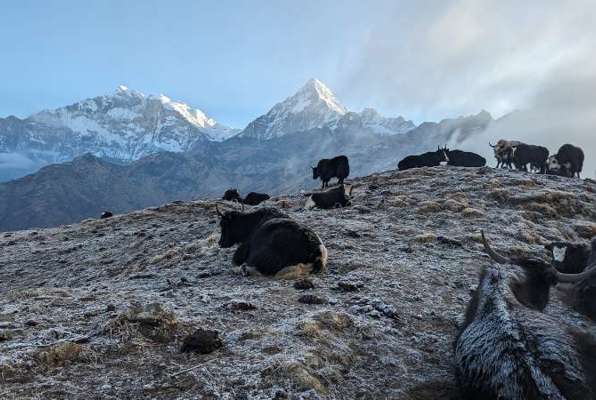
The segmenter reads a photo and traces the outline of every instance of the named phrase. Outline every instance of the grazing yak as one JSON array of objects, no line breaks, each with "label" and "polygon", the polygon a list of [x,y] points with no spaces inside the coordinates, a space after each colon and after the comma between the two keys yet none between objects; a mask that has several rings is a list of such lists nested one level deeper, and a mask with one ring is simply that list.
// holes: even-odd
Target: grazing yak
[{"label": "grazing yak", "polygon": [[540,146],[524,144],[520,144],[513,149],[513,162],[517,170],[528,171],[527,164],[530,164],[532,168],[537,170],[541,173],[546,173],[547,167],[547,161],[549,156],[549,152],[547,148]]},{"label": "grazing yak", "polygon": [[262,193],[251,192],[246,195],[244,199],[242,200],[243,204],[254,206],[259,204],[271,198],[268,194]]},{"label": "grazing yak", "polygon": [[497,159],[497,163],[496,168],[505,168],[512,169],[513,157],[513,153],[515,148],[521,144],[523,144],[522,142],[514,140],[510,140],[500,139],[496,145],[492,145],[489,141],[489,146],[493,148],[495,158]]},{"label": "grazing yak", "polygon": [[548,160],[548,173],[551,174],[569,177],[573,177],[577,176],[579,179],[583,168],[584,154],[581,148],[569,144],[565,144],[559,149],[558,153],[552,156]]},{"label": "grazing yak", "polygon": [[338,184],[343,184],[344,179],[348,177],[350,172],[348,159],[344,154],[330,159],[320,159],[316,167],[312,167],[313,175],[313,179],[321,178],[322,184],[322,188],[328,187],[328,183],[332,177],[336,177],[338,180]]},{"label": "grazing yak", "polygon": [[522,276],[511,276],[494,265],[484,269],[481,274],[479,284],[467,308],[464,322],[456,339],[454,349],[456,376],[463,398],[471,400],[545,400],[549,399],[586,400],[596,398],[596,339],[588,333],[567,326],[559,320],[541,312],[548,302],[550,286],[560,282],[579,282],[588,278],[589,273],[574,275],[562,274],[541,260],[529,258],[510,259],[493,251],[482,234],[485,251],[499,264],[516,264],[522,267]]},{"label": "grazing yak", "polygon": [[240,195],[237,189],[232,188],[227,190],[226,190],[222,198],[223,200],[237,202],[242,202],[241,196]]},{"label": "grazing yak", "polygon": [[472,152],[468,152],[460,150],[450,150],[445,147],[444,149],[445,155],[447,159],[447,165],[453,166],[466,167],[482,167],[486,165],[486,159],[478,154]]},{"label": "grazing yak", "polygon": [[315,232],[291,219],[288,215],[274,208],[261,208],[247,213],[235,211],[229,211],[222,213],[216,208],[218,214],[220,218],[221,236],[219,242],[220,248],[228,248],[239,243],[233,257],[233,262],[246,274],[257,272],[261,274],[283,279],[293,279],[311,273],[318,273],[325,270],[327,263],[327,250],[320,238]]},{"label": "grazing yak", "polygon": [[437,151],[431,152],[427,152],[422,154],[416,155],[410,155],[399,161],[398,166],[399,171],[405,170],[413,168],[428,167],[440,166],[442,162],[448,162],[447,156],[445,150],[438,147]]},{"label": "grazing yak", "polygon": [[345,207],[351,204],[351,198],[352,186],[343,184],[325,191],[311,194],[305,205],[305,209],[311,209],[315,207],[323,209],[327,209],[341,207]]}]

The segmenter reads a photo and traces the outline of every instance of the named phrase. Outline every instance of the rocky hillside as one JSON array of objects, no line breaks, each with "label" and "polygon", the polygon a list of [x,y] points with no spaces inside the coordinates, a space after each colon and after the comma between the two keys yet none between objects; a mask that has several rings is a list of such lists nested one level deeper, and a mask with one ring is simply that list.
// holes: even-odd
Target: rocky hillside
[{"label": "rocky hillside", "polygon": [[[561,239],[584,241],[596,234],[596,183],[489,169],[427,168],[402,172],[390,171],[355,179],[353,207],[326,211],[304,211],[302,195],[283,196],[289,215],[313,228],[327,245],[330,259],[328,272],[301,283],[235,275],[231,267],[232,249],[217,248],[218,226],[213,201],[176,202],[104,220],[93,219],[58,228],[2,233],[0,241],[0,399],[88,399],[91,392],[96,398],[223,399],[443,399],[456,398],[452,368],[452,343],[481,267],[490,264],[479,243],[479,230],[485,228],[497,249],[547,256],[542,244]],[[556,289],[545,312],[560,318],[563,323],[584,327],[594,326],[562,302],[562,292]],[[204,354],[180,352],[186,335],[200,328],[218,331]],[[276,198],[269,206],[283,204]]]},{"label": "rocky hillside", "polygon": [[475,116],[445,120],[438,123],[426,123],[404,134],[388,135],[374,134],[361,129],[361,124],[347,125],[340,129],[316,128],[303,132],[297,132],[268,140],[238,137],[221,142],[205,141],[197,144],[189,151],[180,153],[164,152],[146,157],[126,165],[115,164],[88,154],[66,163],[42,168],[39,172],[7,183],[0,183],[0,231],[52,226],[80,221],[85,218],[97,216],[105,209],[120,213],[155,205],[169,201],[219,197],[229,187],[237,187],[243,194],[254,191],[276,194],[308,190],[320,184],[312,180],[310,167],[320,159],[343,153],[350,157],[351,177],[364,176],[377,171],[395,168],[398,160],[408,154],[435,149],[438,144],[449,143],[459,137],[467,137],[485,128],[492,119],[488,113],[481,113]]}]

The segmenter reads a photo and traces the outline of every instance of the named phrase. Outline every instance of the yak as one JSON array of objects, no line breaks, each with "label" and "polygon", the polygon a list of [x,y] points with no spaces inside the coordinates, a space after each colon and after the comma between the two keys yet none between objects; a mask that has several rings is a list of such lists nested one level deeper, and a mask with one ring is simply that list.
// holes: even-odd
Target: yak
[{"label": "yak", "polygon": [[100,219],[104,219],[111,218],[113,215],[113,213],[109,211],[103,211],[100,216]]},{"label": "yak", "polygon": [[584,154],[581,148],[569,144],[565,144],[559,149],[558,153],[552,156],[548,160],[548,170],[549,174],[561,175],[562,176],[573,177],[577,176],[579,179],[583,168],[584,158]]},{"label": "yak", "polygon": [[351,205],[351,199],[352,185],[341,185],[325,191],[311,194],[305,205],[305,209],[311,209],[315,207],[323,209],[327,209],[339,207],[345,207]]},{"label": "yak", "polygon": [[246,195],[244,199],[242,200],[243,204],[254,206],[259,204],[271,198],[268,194],[262,193],[251,192]]},{"label": "yak", "polygon": [[481,273],[478,287],[468,305],[464,322],[455,340],[454,351],[457,381],[463,398],[471,400],[545,400],[549,399],[586,400],[596,398],[596,339],[587,332],[568,327],[559,320],[541,312],[548,302],[550,287],[560,282],[580,282],[595,274],[589,272],[575,275],[562,274],[542,260],[531,258],[510,259],[492,250],[482,232],[482,238],[485,250],[493,260],[500,264],[516,264],[522,267],[521,277],[512,277],[496,266],[485,268]]},{"label": "yak", "polygon": [[309,228],[293,220],[286,214],[274,208],[262,208],[249,212],[228,211],[222,214],[216,206],[217,213],[220,219],[221,236],[219,242],[220,248],[228,248],[239,243],[233,257],[233,262],[236,266],[240,266],[243,273],[248,275],[257,272],[263,275],[272,276],[283,279],[292,279],[312,273],[320,273],[326,269],[328,254],[327,250],[319,236]]},{"label": "yak", "polygon": [[232,188],[225,191],[223,196],[222,199],[228,201],[238,202],[242,202],[241,196],[240,195],[237,189],[233,188]]},{"label": "yak", "polygon": [[492,145],[489,141],[489,146],[493,148],[495,158],[497,159],[497,163],[496,168],[505,168],[512,169],[513,153],[516,147],[523,143],[519,141],[515,140],[510,140],[500,139],[496,145]]},{"label": "yak", "polygon": [[527,164],[531,164],[531,168],[535,168],[541,173],[546,173],[547,167],[547,161],[549,156],[549,152],[547,148],[540,146],[524,144],[521,144],[514,148],[513,155],[513,162],[517,170],[528,171]]},{"label": "yak", "polygon": [[320,178],[322,182],[322,189],[326,188],[331,178],[336,177],[338,180],[338,184],[343,184],[345,178],[349,176],[350,171],[348,158],[344,155],[340,155],[330,159],[320,159],[316,167],[312,167],[313,177],[314,180]]},{"label": "yak", "polygon": [[442,162],[449,162],[446,154],[445,149],[438,147],[437,151],[432,152],[428,152],[417,155],[410,155],[402,159],[398,164],[398,170],[405,170],[413,168],[428,167],[440,166]]},{"label": "yak", "polygon": [[[551,250],[553,258],[553,265],[557,270],[562,272],[579,274],[591,270],[596,270],[596,237],[593,237],[590,245],[585,245],[580,243],[554,242],[544,247]],[[572,288],[567,291],[565,300],[570,303],[574,309],[596,321],[596,277],[592,277],[575,284]]]},{"label": "yak", "polygon": [[482,167],[486,165],[486,159],[478,154],[472,152],[468,152],[460,150],[450,150],[445,147],[444,150],[447,160],[447,165],[453,166],[466,167]]},{"label": "yak", "polygon": [[565,273],[580,273],[584,271],[586,267],[594,262],[596,263],[596,238],[592,238],[591,246],[583,243],[567,242],[552,242],[544,246],[551,253],[553,261],[553,266],[559,271]]}]

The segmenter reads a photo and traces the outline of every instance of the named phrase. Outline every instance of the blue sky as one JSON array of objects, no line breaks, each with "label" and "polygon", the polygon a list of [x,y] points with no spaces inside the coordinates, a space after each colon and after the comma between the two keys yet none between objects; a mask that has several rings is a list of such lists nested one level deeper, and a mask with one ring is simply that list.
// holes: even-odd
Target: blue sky
[{"label": "blue sky", "polygon": [[358,111],[369,105],[388,115],[400,115],[418,122],[475,113],[484,108],[498,116],[515,109],[542,107],[548,115],[573,101],[588,115],[593,115],[595,100],[594,91],[580,89],[595,86],[593,50],[596,46],[595,7],[593,0],[579,0],[564,4],[557,0],[519,2],[511,0],[339,1],[133,1],[56,1],[3,0],[0,16],[0,117],[12,114],[22,117],[45,108],[58,107],[88,97],[110,93],[121,83],[148,94],[164,94],[207,112],[221,122],[239,128],[302,86],[312,76],[324,81],[348,108]]},{"label": "blue sky", "polygon": [[146,93],[163,94],[202,109],[223,122],[235,126],[242,126],[297,89],[310,77],[318,77],[336,90],[341,90],[343,62],[352,45],[361,38],[380,15],[380,11],[366,6],[359,6],[363,2],[279,1],[84,1],[19,1],[3,1],[0,17],[0,47],[6,59],[0,65],[0,115],[25,116],[40,109],[57,107],[88,97],[111,92],[121,83]]}]

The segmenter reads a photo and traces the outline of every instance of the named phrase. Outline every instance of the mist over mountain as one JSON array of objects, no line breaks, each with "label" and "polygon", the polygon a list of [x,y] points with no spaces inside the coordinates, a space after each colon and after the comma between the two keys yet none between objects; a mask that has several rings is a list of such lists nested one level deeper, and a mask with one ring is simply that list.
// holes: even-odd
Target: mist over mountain
[{"label": "mist over mountain", "polygon": [[483,131],[494,120],[486,110],[472,116],[443,120],[438,123],[427,122],[417,126],[401,117],[387,118],[370,108],[358,113],[348,111],[320,81],[310,80],[297,94],[274,106],[269,112],[252,122],[241,132],[226,140],[218,141],[197,130],[196,139],[189,143],[186,151],[161,151],[128,163],[116,163],[89,153],[62,164],[44,167],[37,173],[0,185],[0,230],[12,230],[33,227],[46,227],[75,222],[88,217],[97,217],[104,209],[119,213],[176,200],[220,197],[227,188],[237,187],[243,195],[250,191],[266,192],[271,194],[294,193],[316,187],[320,184],[312,179],[310,167],[320,159],[343,153],[349,157],[352,177],[367,175],[374,172],[395,168],[397,161],[408,154],[435,149],[438,145],[458,143]]}]

